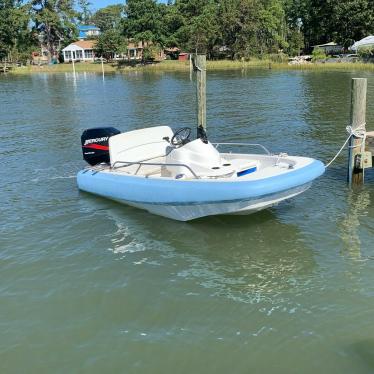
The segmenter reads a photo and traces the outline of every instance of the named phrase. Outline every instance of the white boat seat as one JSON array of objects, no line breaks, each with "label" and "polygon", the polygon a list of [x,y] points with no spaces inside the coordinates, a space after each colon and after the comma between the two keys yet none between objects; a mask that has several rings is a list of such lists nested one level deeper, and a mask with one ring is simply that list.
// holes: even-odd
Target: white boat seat
[{"label": "white boat seat", "polygon": [[112,168],[118,161],[129,162],[141,162],[165,156],[169,142],[168,142],[162,138],[168,137],[170,140],[174,134],[171,128],[167,126],[158,126],[144,129],[136,130],[116,135],[109,138],[109,147],[110,161]]}]

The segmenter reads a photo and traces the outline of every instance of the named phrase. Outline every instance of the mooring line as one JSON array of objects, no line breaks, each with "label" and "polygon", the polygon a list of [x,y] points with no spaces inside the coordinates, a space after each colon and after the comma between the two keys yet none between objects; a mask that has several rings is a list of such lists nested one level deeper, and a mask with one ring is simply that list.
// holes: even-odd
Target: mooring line
[{"label": "mooring line", "polygon": [[354,129],[353,129],[352,125],[347,126],[346,129],[349,135],[343,145],[337,153],[330,162],[326,164],[326,169],[336,160],[344,149],[351,138],[353,136],[357,138],[362,139],[362,141],[359,145],[353,146],[348,147],[350,148],[354,148],[361,147],[365,144],[366,134],[366,123],[365,123],[361,125]]}]

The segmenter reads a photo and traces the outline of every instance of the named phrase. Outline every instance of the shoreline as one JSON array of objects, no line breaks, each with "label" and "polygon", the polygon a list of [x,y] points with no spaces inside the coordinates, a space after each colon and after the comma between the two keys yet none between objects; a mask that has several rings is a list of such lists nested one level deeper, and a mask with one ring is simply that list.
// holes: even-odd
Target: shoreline
[{"label": "shoreline", "polygon": [[[207,71],[222,70],[257,69],[292,70],[298,70],[331,71],[335,70],[354,71],[358,70],[363,71],[374,71],[374,63],[363,63],[359,62],[353,63],[317,63],[294,65],[288,65],[288,63],[278,63],[267,60],[236,61],[226,60],[220,60],[218,61],[207,61]],[[104,64],[105,73],[126,73],[134,71],[164,72],[179,71],[189,71],[189,61],[164,61],[156,64],[148,65],[125,66],[123,67],[109,63]],[[22,75],[40,73],[56,74],[61,73],[73,73],[72,64],[66,64],[62,63],[57,65],[29,66],[12,68],[8,73],[15,75]],[[75,64],[75,71],[78,73],[84,72],[89,73],[102,73],[102,68],[100,63],[89,63],[81,62]]]}]

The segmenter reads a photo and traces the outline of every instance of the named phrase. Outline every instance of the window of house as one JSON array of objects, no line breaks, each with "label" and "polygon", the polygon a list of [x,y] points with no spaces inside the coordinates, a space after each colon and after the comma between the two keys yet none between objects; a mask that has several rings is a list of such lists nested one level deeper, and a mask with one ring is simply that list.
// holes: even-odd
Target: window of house
[{"label": "window of house", "polygon": [[93,58],[93,50],[91,49],[87,50],[85,50],[85,58]]},{"label": "window of house", "polygon": [[65,51],[65,59],[71,59],[71,51]]},{"label": "window of house", "polygon": [[83,58],[83,54],[81,50],[77,50],[76,53],[76,59],[82,59]]}]

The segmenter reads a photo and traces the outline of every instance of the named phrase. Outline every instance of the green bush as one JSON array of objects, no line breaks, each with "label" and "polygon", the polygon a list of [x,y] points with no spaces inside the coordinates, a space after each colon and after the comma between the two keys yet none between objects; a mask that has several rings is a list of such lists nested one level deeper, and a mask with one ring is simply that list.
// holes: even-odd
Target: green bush
[{"label": "green bush", "polygon": [[319,60],[323,60],[327,57],[323,49],[319,48],[315,48],[312,53],[312,61],[315,62]]},{"label": "green bush", "polygon": [[373,58],[374,56],[374,45],[372,46],[365,46],[358,49],[357,54],[358,54],[360,58],[367,59]]},{"label": "green bush", "polygon": [[288,55],[282,52],[278,52],[280,53],[276,53],[265,55],[264,57],[272,62],[277,63],[283,63],[288,61]]}]

